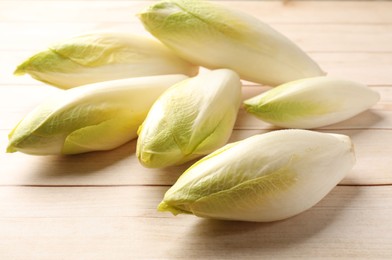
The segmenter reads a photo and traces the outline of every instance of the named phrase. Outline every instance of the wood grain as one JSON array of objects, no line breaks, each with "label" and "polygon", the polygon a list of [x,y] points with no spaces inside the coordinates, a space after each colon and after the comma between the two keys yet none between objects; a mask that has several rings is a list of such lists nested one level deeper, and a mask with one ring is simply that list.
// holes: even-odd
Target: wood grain
[{"label": "wood grain", "polygon": [[[365,259],[367,255],[377,259],[387,259],[392,253],[392,228],[389,224],[392,211],[392,197],[389,187],[337,187],[322,201],[311,209],[295,217],[282,221],[267,223],[228,222],[203,219],[185,215],[175,217],[168,214],[158,213],[149,205],[156,205],[164,191],[162,187],[119,187],[109,188],[1,188],[0,213],[0,220],[2,224],[2,241],[0,245],[0,251],[6,259],[23,259],[28,251],[29,258],[38,259],[52,259],[55,255],[67,259],[221,259],[300,258],[322,258]],[[16,201],[18,206],[5,202],[8,198]],[[23,251],[14,246],[18,244],[23,245]],[[64,196],[64,192],[71,196]]]},{"label": "wood grain", "polygon": [[[369,24],[392,23],[392,17],[389,15],[392,8],[392,3],[388,1],[364,1],[360,0],[354,1],[296,1],[292,0],[286,1],[240,1],[218,1],[222,4],[235,7],[235,9],[246,12],[269,23],[324,23],[351,24],[364,23]],[[30,22],[44,22],[53,21],[71,23],[97,22],[106,23],[127,21],[133,14],[138,12],[155,1],[144,0],[140,1],[111,1],[105,0],[101,1],[87,0],[75,1],[71,5],[65,1],[50,1],[40,0],[36,1],[22,0],[4,0],[0,2],[1,9],[4,10],[1,14],[3,19],[7,21]]]},{"label": "wood grain", "polygon": [[[334,24],[305,24],[270,24],[274,29],[282,33],[297,44],[303,49],[308,52],[382,52],[392,52],[392,46],[388,43],[392,41],[392,24],[350,24],[346,25]],[[135,33],[151,36],[143,27],[140,21],[109,24],[86,23],[81,25],[77,23],[70,24],[65,22],[61,23],[33,23],[26,25],[22,23],[10,24],[0,22],[0,31],[9,37],[3,37],[2,45],[6,48],[15,51],[27,50],[32,52],[44,49],[51,44],[76,35],[92,31],[116,31],[128,33]],[[25,41],[29,39],[29,43],[26,47]],[[22,33],[26,30],[29,31],[29,34]]]},{"label": "wood grain", "polygon": [[[203,219],[187,215],[174,216],[156,211],[156,207],[166,191],[192,163],[163,169],[146,169],[139,164],[135,156],[135,140],[111,151],[88,153],[75,156],[31,156],[19,153],[5,154],[8,133],[22,117],[46,99],[62,91],[26,76],[18,77],[11,74],[17,65],[34,53],[47,47],[50,43],[89,31],[128,31],[148,35],[134,14],[155,1],[96,1],[92,0],[72,1],[61,0],[49,1],[10,1],[0,1],[0,138],[0,259],[276,259],[316,259],[320,258],[363,259],[390,259],[392,252],[392,169],[390,165],[392,144],[392,1],[216,1],[233,8],[249,13],[266,22],[299,45],[330,75],[362,82],[381,94],[380,102],[367,111],[346,121],[315,130],[350,135],[355,146],[357,163],[344,180],[313,208],[295,217],[282,221],[270,223],[229,222]],[[241,107],[230,142],[251,136],[279,129],[250,116]],[[261,93],[270,88],[244,81],[243,100]]]}]

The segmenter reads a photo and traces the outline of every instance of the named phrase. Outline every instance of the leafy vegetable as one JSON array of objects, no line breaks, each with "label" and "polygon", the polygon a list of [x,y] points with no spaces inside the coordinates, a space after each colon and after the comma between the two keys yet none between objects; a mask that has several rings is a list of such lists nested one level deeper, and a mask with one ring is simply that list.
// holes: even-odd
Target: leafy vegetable
[{"label": "leafy vegetable", "polygon": [[237,74],[231,70],[222,69],[204,73],[176,84],[165,92],[154,104],[139,131],[139,138],[137,144],[137,155],[141,163],[147,167],[163,167],[180,164],[211,152],[225,144],[230,136],[234,125],[241,100],[241,83]]},{"label": "leafy vegetable", "polygon": [[259,20],[244,13],[239,12],[211,2],[196,0],[165,0],[152,5],[140,13],[139,17],[147,30],[181,57],[192,63],[212,69],[227,68],[236,71],[242,79],[273,86],[298,79],[323,75],[324,73],[314,61],[297,46],[287,38]]},{"label": "leafy vegetable", "polygon": [[314,77],[287,83],[270,90],[255,97],[249,99],[244,102],[246,110],[250,113],[263,120],[278,126],[290,128],[315,128],[340,122],[356,115],[364,111],[372,106],[379,101],[379,94],[362,84],[346,80],[328,77]]},{"label": "leafy vegetable", "polygon": [[116,33],[91,33],[69,39],[50,46],[47,50],[37,53],[18,66],[15,72],[16,75],[30,74],[33,78],[64,89],[71,88],[82,85],[104,81],[127,78],[169,74],[184,74],[190,76],[195,76],[199,68],[179,58],[163,45],[155,40],[145,37],[132,34]]},{"label": "leafy vegetable", "polygon": [[259,135],[256,135],[241,141],[229,144],[202,159],[189,168],[167,192],[158,208],[161,211],[169,211],[175,214],[184,213],[193,214],[200,217],[231,220],[254,221],[272,221],[284,219],[300,213],[310,208],[318,202],[339,183],[352,167],[355,161],[353,147],[349,137],[344,135],[321,133],[304,130],[281,130]]},{"label": "leafy vegetable", "polygon": [[136,137],[136,131],[145,118],[154,101],[168,88],[177,82],[188,78],[183,75],[166,75],[135,78],[109,81],[87,85],[65,91],[41,104],[28,114],[9,134],[9,144],[6,152],[14,152],[18,151],[29,154],[43,155],[54,154],[74,154],[100,150],[109,150],[117,147]]}]

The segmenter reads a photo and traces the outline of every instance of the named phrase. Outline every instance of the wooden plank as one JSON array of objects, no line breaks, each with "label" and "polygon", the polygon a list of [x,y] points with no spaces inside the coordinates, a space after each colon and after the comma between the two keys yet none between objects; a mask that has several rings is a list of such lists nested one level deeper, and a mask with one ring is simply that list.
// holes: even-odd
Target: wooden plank
[{"label": "wooden plank", "polygon": [[[307,52],[392,52],[392,24],[269,24],[275,29],[286,36]],[[115,31],[129,33],[135,33],[150,36],[139,21],[113,23],[91,22],[82,24],[62,22],[63,23],[33,23],[29,24],[4,22],[0,23],[0,32],[8,37],[3,38],[0,44],[0,49],[20,51],[27,50],[32,52],[44,49],[51,43],[60,41],[74,36],[80,34],[101,31]]]},{"label": "wooden plank", "polygon": [[[392,23],[392,18],[390,14],[392,9],[392,3],[387,1],[218,1],[223,5],[235,7],[235,9],[249,13],[267,22],[276,23],[344,23],[348,24],[365,23],[371,23],[375,24],[384,23]],[[88,21],[98,21],[108,23],[129,20],[133,13],[143,9],[155,1],[73,1],[72,6],[66,1],[9,1],[0,1],[0,10],[7,10],[0,13],[2,20],[29,22],[43,22],[64,21],[76,23],[80,23]]]},{"label": "wooden plank", "polygon": [[289,24],[287,25],[271,24],[271,26],[288,37],[290,39],[307,52],[391,52],[392,48],[390,44],[392,41],[392,24],[374,24],[370,25],[366,24]]},{"label": "wooden plank", "polygon": [[135,14],[152,2],[144,1],[74,1],[70,5],[68,1],[25,1],[19,1],[15,4],[16,1],[0,1],[0,10],[4,10],[1,14],[2,20],[15,21],[23,22],[27,24],[31,22],[66,22],[83,24],[83,22],[96,21],[108,23],[122,21],[126,21],[133,18],[136,19]]},{"label": "wooden plank", "polygon": [[[182,215],[174,216],[170,213],[162,213],[157,211],[157,206],[161,201],[169,186],[132,186],[125,186],[87,187],[82,186],[66,187],[49,187],[45,186],[37,187],[30,187],[0,186],[0,220],[7,218],[51,218],[62,217],[66,218],[83,217],[130,217],[153,218],[180,219]],[[387,186],[337,186],[319,203],[313,207],[310,211],[334,209],[342,205],[337,201],[341,199],[343,204],[348,204],[346,206],[348,210],[358,209],[363,210],[384,210],[392,211],[392,198],[391,187]],[[200,219],[193,216],[192,219]]]},{"label": "wooden plank", "polygon": [[392,53],[366,53],[363,52],[359,53],[310,53],[310,55],[321,67],[330,76],[334,76],[356,81],[362,82],[369,85],[391,85],[392,79],[392,66],[391,62],[392,58]]},{"label": "wooden plank", "polygon": [[382,23],[392,23],[392,18],[390,15],[392,8],[392,3],[387,1],[341,1],[337,0],[333,1],[324,0],[308,1],[284,0],[282,1],[223,1],[220,3],[227,5],[235,5],[237,9],[248,13],[267,22],[274,23],[342,23],[346,24],[369,23],[377,24]]},{"label": "wooden plank", "polygon": [[62,22],[52,23],[48,23],[44,22],[40,23],[32,23],[28,24],[24,23],[7,22],[0,22],[0,32],[8,36],[0,43],[0,49],[19,51],[29,50],[32,53],[45,49],[51,44],[55,42],[57,43],[80,34],[105,31],[116,32],[134,33],[151,36],[137,19],[130,22],[125,20],[124,22],[112,23],[95,22],[77,23]]},{"label": "wooden plank", "polygon": [[392,199],[390,187],[337,187],[318,204],[311,209],[295,217],[281,221],[269,223],[254,223],[207,220],[183,215],[175,217],[168,214],[153,212],[150,206],[160,199],[151,190],[163,188],[151,187],[143,187],[146,199],[143,203],[139,203],[131,197],[143,191],[130,191],[135,187],[119,188],[84,188],[6,188],[2,187],[0,194],[6,189],[13,194],[1,198],[13,199],[15,203],[4,203],[4,199],[0,199],[0,228],[2,232],[0,251],[3,259],[80,259],[178,259],[231,259],[258,258],[291,259],[295,257],[319,258],[370,259],[388,259],[392,253],[392,227],[390,217],[392,213]]},{"label": "wooden plank", "polygon": [[[18,153],[12,154],[5,154],[0,157],[1,172],[0,177],[0,184],[3,185],[102,185],[172,185],[182,172],[184,172],[190,165],[190,163],[180,166],[161,169],[148,169],[141,166],[138,161],[135,155],[136,147],[136,142],[132,141],[112,151],[87,153],[75,156],[31,156]],[[0,143],[4,144],[4,139],[5,135],[1,134],[2,139]],[[4,151],[4,146],[2,145],[1,150]]]},{"label": "wooden plank", "polygon": [[[112,151],[87,153],[73,156],[32,156],[19,153],[5,154],[0,157],[0,164],[2,168],[2,174],[0,174],[0,185],[6,185],[172,185],[177,179],[193,162],[188,163],[181,166],[158,169],[148,169],[141,166],[135,156],[136,146],[136,141],[132,141]],[[342,184],[357,185],[367,185],[392,184],[392,170],[390,166],[390,154],[392,154],[392,146],[385,144],[392,144],[391,130],[361,129],[331,129],[319,131],[349,135],[352,139],[355,147],[357,161],[355,166],[342,182]],[[265,133],[269,130],[234,130],[230,142],[241,140],[256,134]],[[1,132],[0,149],[4,151],[7,143],[5,133]]]},{"label": "wooden plank", "polygon": [[33,218],[80,217],[146,217],[169,218],[169,214],[158,213],[156,208],[162,199],[164,194],[169,187],[165,186],[146,186],[96,187],[26,187],[0,186],[0,221],[6,218]]}]

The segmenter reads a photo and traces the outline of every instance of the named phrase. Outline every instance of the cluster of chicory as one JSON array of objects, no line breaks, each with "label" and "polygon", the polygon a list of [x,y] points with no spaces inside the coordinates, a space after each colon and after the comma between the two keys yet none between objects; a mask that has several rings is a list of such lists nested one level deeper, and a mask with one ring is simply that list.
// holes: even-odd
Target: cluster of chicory
[{"label": "cluster of chicory", "polygon": [[[175,213],[187,213],[209,218],[255,221],[271,221],[290,217],[312,207],[340,182],[355,163],[352,143],[348,136],[315,132],[301,129],[316,128],[345,120],[369,108],[378,101],[380,95],[360,83],[328,77],[310,57],[284,36],[260,21],[246,14],[206,1],[165,0],[152,5],[138,15],[147,30],[160,41],[130,34],[100,33],[82,35],[54,45],[30,58],[18,67],[14,74],[28,73],[36,79],[66,90],[34,109],[10,133],[8,151],[40,155],[55,154],[74,154],[115,148],[137,137],[137,156],[142,165],[157,168],[181,164],[207,155],[188,169],[166,194],[158,209]],[[225,145],[229,139],[241,104],[241,79],[276,87],[244,102],[245,110],[265,121],[281,127],[298,129],[276,131]],[[211,70],[198,74],[198,65]]]}]

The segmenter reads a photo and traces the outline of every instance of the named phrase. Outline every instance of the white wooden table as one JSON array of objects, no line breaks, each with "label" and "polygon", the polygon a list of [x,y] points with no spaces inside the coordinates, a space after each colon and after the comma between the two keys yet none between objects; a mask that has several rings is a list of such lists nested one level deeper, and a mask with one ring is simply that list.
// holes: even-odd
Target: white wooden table
[{"label": "white wooden table", "polygon": [[[329,195],[313,208],[295,217],[282,221],[270,223],[231,222],[202,219],[186,215],[174,217],[167,213],[157,213],[156,207],[165,192],[189,165],[157,170],[145,169],[136,161],[134,141],[112,151],[91,153],[65,157],[53,156],[37,157],[19,153],[4,154],[8,133],[21,118],[44,99],[60,90],[34,80],[27,76],[17,77],[11,75],[16,66],[27,57],[51,43],[81,33],[99,30],[127,31],[147,34],[134,14],[153,1],[0,1],[0,166],[0,259],[185,259],[232,259],[313,258],[392,259],[392,110],[392,1],[220,1],[221,3],[255,15],[289,37],[313,57],[328,74],[365,83],[381,94],[381,101],[370,110],[344,122],[317,130],[351,135],[356,148],[357,164],[345,179]],[[231,141],[273,130],[273,126],[261,122],[240,110]],[[244,99],[262,92],[268,88],[247,83],[243,88]]]}]

